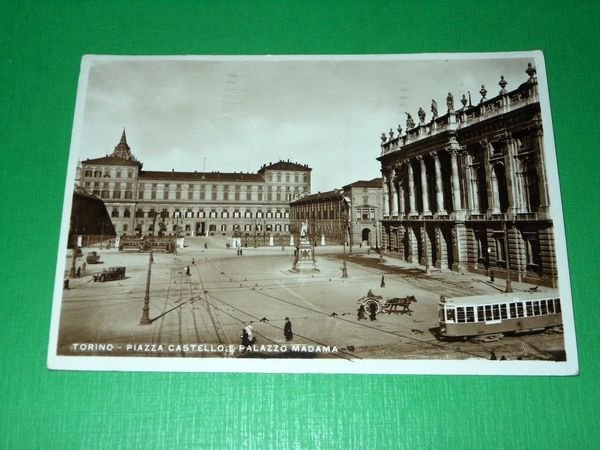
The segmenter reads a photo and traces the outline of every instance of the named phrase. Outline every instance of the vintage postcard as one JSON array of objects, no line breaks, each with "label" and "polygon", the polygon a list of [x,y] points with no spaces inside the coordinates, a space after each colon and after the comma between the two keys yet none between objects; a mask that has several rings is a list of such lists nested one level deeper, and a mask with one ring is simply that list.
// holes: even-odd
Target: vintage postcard
[{"label": "vintage postcard", "polygon": [[97,370],[347,373],[575,375],[578,369],[572,301],[546,73],[542,52],[344,56],[83,56],[66,185],[47,365],[52,369]]}]

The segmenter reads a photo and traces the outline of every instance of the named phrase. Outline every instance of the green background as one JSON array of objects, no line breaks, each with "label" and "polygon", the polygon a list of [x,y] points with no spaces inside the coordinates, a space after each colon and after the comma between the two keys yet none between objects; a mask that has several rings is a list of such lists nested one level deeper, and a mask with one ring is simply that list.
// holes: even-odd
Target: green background
[{"label": "green background", "polygon": [[[1,0],[0,5],[0,166],[3,205],[1,209],[0,394],[0,448],[259,448],[590,448],[598,446],[600,386],[597,295],[598,145],[598,20],[600,8],[592,2],[513,1],[391,2],[254,2],[232,1],[208,2],[12,2]],[[80,60],[83,54],[271,54],[468,52],[541,49],[545,51],[567,233],[581,373],[576,377],[370,376],[49,372],[46,368],[46,352],[62,204]]]}]

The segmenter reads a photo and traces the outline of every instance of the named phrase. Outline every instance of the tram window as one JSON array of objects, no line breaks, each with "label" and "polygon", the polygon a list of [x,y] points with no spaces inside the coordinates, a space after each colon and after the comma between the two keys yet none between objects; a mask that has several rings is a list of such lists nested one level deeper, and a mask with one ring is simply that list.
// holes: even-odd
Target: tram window
[{"label": "tram window", "polygon": [[511,318],[515,318],[517,317],[516,304],[517,303],[510,303],[509,305],[509,309]]},{"label": "tram window", "polygon": [[450,308],[446,310],[446,320],[449,322],[454,322],[455,320],[455,312],[453,308],[451,310]]},{"label": "tram window", "polygon": [[475,312],[474,307],[470,306],[467,306],[466,309],[466,321],[469,322],[475,322]]},{"label": "tram window", "polygon": [[534,315],[538,316],[539,315],[541,314],[540,310],[540,306],[539,301],[534,301],[533,303],[533,307]]},{"label": "tram window", "polygon": [[533,316],[533,308],[532,303],[531,301],[527,301],[526,304],[526,311],[527,317],[529,317]]},{"label": "tram window", "polygon": [[547,305],[547,301],[545,300],[541,300],[540,303],[540,307],[541,313],[542,315],[546,315],[548,314]]},{"label": "tram window", "polygon": [[520,318],[525,316],[524,315],[523,303],[518,303],[516,304],[517,308],[517,316],[515,316]]},{"label": "tram window", "polygon": [[490,305],[485,305],[485,320],[488,321],[494,320],[493,319],[492,310],[492,306]]},{"label": "tram window", "polygon": [[560,299],[555,299],[555,305],[556,313],[561,313],[561,310]]},{"label": "tram window", "polygon": [[547,302],[548,311],[550,314],[554,314],[555,310],[554,305],[554,300],[552,299],[548,299]]},{"label": "tram window", "polygon": [[463,323],[466,321],[465,316],[465,311],[464,307],[458,307],[456,308],[457,318],[457,322],[462,323]]},{"label": "tram window", "polygon": [[499,320],[500,318],[500,309],[499,311],[500,305],[497,304],[492,306],[493,314],[493,319],[495,320]]},{"label": "tram window", "polygon": [[478,319],[476,320],[480,321],[484,321],[485,320],[484,315],[483,306],[478,306],[477,309],[477,313]]},{"label": "tram window", "polygon": [[502,320],[504,320],[508,318],[507,310],[507,306],[506,304],[502,304],[501,306],[500,304],[500,316]]}]

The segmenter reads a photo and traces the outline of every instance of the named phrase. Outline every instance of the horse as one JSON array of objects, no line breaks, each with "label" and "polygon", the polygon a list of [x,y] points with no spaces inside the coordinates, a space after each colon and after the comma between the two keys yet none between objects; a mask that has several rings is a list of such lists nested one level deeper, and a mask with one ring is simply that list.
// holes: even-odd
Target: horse
[{"label": "horse", "polygon": [[406,314],[411,315],[412,311],[410,308],[411,303],[418,301],[415,296],[411,295],[406,297],[400,298],[392,298],[388,299],[384,305],[384,310],[388,312],[388,314],[395,313]]}]

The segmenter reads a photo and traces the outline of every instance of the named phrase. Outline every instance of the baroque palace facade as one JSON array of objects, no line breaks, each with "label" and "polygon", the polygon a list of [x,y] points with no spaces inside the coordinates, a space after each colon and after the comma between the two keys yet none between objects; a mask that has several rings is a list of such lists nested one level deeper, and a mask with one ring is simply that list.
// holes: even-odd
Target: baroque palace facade
[{"label": "baroque palace facade", "polygon": [[393,130],[382,136],[380,161],[383,178],[384,199],[382,229],[384,249],[407,261],[458,271],[470,271],[506,277],[508,273],[511,279],[552,286],[557,285],[557,269],[548,185],[544,160],[543,129],[535,68],[530,64],[526,71],[529,78],[515,90],[506,90],[507,81],[501,76],[499,94],[488,100],[485,86],[480,87],[481,101],[475,106],[463,95],[461,101],[462,107],[455,109],[451,92],[446,99],[447,113],[438,117],[436,101],[431,104],[432,118],[426,122],[424,109],[419,108],[417,124],[408,113],[406,133],[399,126],[397,137]]},{"label": "baroque palace facade", "polygon": [[308,166],[288,161],[281,161],[263,166],[255,173],[246,173],[155,171],[142,171],[143,164],[132,155],[124,130],[120,141],[111,154],[104,157],[82,161],[79,176],[79,186],[103,200],[109,213],[117,235],[175,235],[182,236],[215,235],[237,236],[245,244],[266,244],[272,236],[277,244],[290,235],[290,220],[289,203],[294,200],[310,193],[311,170]]},{"label": "baroque palace facade", "polygon": [[346,233],[346,240],[350,246],[363,244],[371,246],[378,246],[379,240],[377,223],[382,219],[382,178],[377,178],[370,180],[362,180],[346,185],[339,189],[311,194],[290,203],[291,224],[296,230],[300,228],[300,224],[304,222],[308,223],[308,235],[311,243],[342,243]]}]

